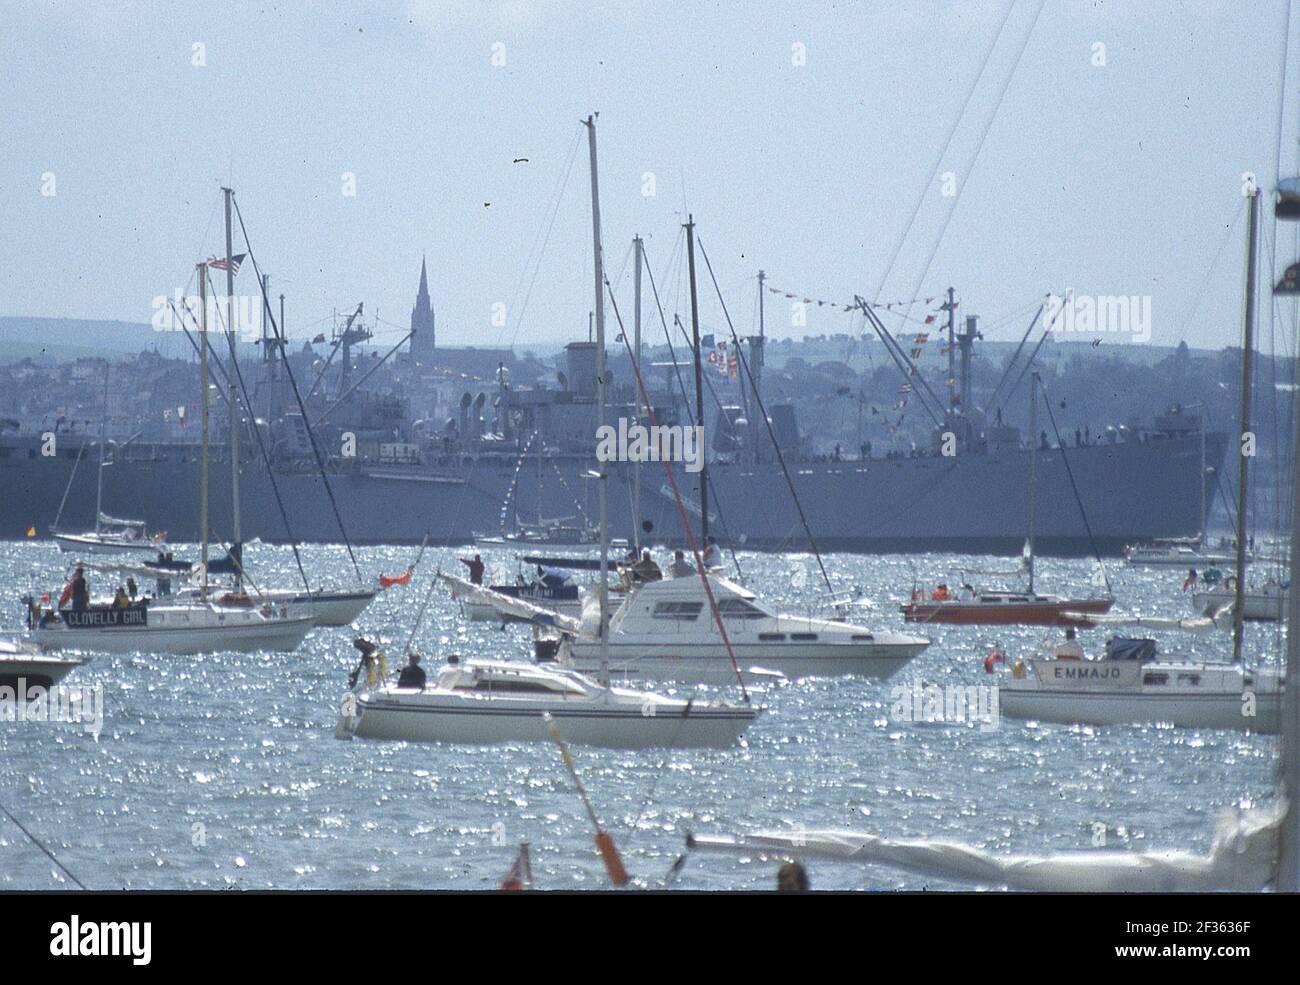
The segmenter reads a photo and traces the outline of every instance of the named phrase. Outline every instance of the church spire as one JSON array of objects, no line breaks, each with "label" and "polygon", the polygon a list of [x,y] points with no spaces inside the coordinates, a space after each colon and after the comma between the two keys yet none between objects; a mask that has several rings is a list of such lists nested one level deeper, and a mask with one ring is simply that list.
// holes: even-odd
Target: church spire
[{"label": "church spire", "polygon": [[431,359],[436,342],[435,333],[435,319],[428,288],[426,259],[422,257],[420,280],[417,296],[411,315],[411,329],[410,352],[417,359]]}]

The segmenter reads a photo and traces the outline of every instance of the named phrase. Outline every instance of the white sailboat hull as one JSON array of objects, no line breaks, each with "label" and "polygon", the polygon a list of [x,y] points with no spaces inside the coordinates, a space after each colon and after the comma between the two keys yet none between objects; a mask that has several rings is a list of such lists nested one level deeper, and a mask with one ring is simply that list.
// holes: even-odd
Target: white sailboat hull
[{"label": "white sailboat hull", "polygon": [[[779,673],[791,679],[853,675],[873,679],[888,679],[923,650],[929,642],[907,638],[898,642],[888,642],[888,637],[878,635],[875,643],[804,644],[795,642],[773,643],[732,643],[737,665],[743,673],[754,667]],[[683,644],[627,643],[610,641],[609,654],[610,676],[629,681],[671,681],[689,684],[724,685],[735,682],[735,671],[722,643]],[[596,673],[600,667],[599,644],[575,643],[561,661],[563,665],[584,673]]]},{"label": "white sailboat hull", "polygon": [[1280,728],[1282,688],[1273,674],[1248,675],[1238,666],[1221,664],[1165,663],[1138,664],[1127,661],[1067,661],[1033,660],[1026,678],[1014,679],[999,688],[1000,710],[1006,717],[1071,724],[1111,725],[1132,724],[1169,724],[1184,727],[1246,730],[1275,735]]},{"label": "white sailboat hull", "polygon": [[[311,594],[290,589],[268,589],[251,596],[254,604],[268,602],[291,618],[308,618],[314,620],[316,625],[333,627],[350,625],[357,619],[373,600],[376,594],[373,590],[345,591],[327,591]],[[198,598],[198,592],[196,588],[185,594],[191,597]]]},{"label": "white sailboat hull", "polygon": [[[1286,602],[1286,591],[1277,590],[1270,592],[1248,591],[1243,595],[1243,618],[1252,621],[1278,621],[1282,619]],[[1197,612],[1206,615],[1212,615],[1219,611],[1225,610],[1231,612],[1235,604],[1235,595],[1218,592],[1199,592],[1193,594],[1193,604]]]},{"label": "white sailboat hull", "polygon": [[110,626],[87,629],[71,629],[58,625],[34,628],[29,635],[30,641],[44,650],[53,651],[116,653],[152,652],[182,655],[212,652],[292,651],[298,647],[314,624],[312,617],[265,618],[256,613],[239,610],[222,616],[198,617],[188,624],[179,617],[173,620],[156,618],[147,626]]},{"label": "white sailboat hull", "polygon": [[759,712],[752,708],[693,707],[684,714],[661,711],[646,715],[649,706],[583,700],[579,702],[479,700],[457,696],[431,695],[410,690],[360,696],[354,734],[357,738],[473,744],[550,741],[544,713],[552,716],[567,743],[613,748],[720,747],[733,746]]},{"label": "white sailboat hull", "polygon": [[88,534],[54,534],[54,540],[62,552],[80,555],[121,555],[154,557],[158,552],[161,545],[149,540],[130,540],[87,533]]},{"label": "white sailboat hull", "polygon": [[1230,692],[1192,696],[1137,694],[1099,696],[1084,692],[1072,693],[1021,692],[1004,689],[1000,694],[1001,712],[1011,718],[1074,724],[1108,725],[1165,723],[1186,727],[1247,730],[1267,734],[1277,734],[1280,720],[1280,694],[1260,695],[1257,701],[1257,715],[1253,718],[1244,717],[1242,694]]}]

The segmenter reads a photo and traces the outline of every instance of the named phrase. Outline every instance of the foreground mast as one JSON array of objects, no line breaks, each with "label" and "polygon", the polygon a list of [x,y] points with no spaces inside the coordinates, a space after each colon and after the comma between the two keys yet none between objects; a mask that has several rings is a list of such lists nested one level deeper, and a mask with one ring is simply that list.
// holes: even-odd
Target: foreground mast
[{"label": "foreground mast", "polygon": [[[596,134],[593,113],[585,122],[588,132],[592,208],[594,269],[597,396],[597,431],[605,425],[605,326],[603,298],[604,294],[597,159]],[[609,547],[606,472],[604,463],[598,462],[598,519],[600,534],[600,563],[598,589],[599,597],[601,664],[600,682],[607,686],[609,682],[608,667],[609,604],[607,579]]]}]

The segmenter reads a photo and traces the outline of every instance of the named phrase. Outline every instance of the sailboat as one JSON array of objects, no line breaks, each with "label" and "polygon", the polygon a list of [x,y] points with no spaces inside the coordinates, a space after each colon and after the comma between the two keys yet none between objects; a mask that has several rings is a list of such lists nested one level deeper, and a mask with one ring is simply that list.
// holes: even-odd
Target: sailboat
[{"label": "sailboat", "polygon": [[[686,835],[688,850],[737,856],[800,859],[816,858],[862,866],[881,865],[927,877],[946,879],[972,885],[1044,892],[1166,892],[1257,891],[1268,888],[1294,894],[1300,886],[1300,693],[1293,687],[1280,690],[1275,708],[1282,740],[1276,799],[1268,805],[1222,815],[1206,852],[1175,849],[1136,851],[1105,849],[1057,852],[1001,854],[986,847],[944,839],[902,838],[844,829],[781,831],[762,830],[744,834]],[[1300,665],[1300,599],[1288,599],[1287,673],[1294,678]],[[1292,545],[1300,544],[1300,481],[1292,489]],[[1300,579],[1300,552],[1293,551],[1290,563],[1291,580]],[[1010,690],[1001,689],[1002,710],[1007,712]],[[1209,670],[1232,670],[1229,664],[1206,665]],[[1300,461],[1300,431],[1294,453]],[[1171,666],[1185,670],[1192,665],[1180,662]]]},{"label": "sailboat", "polygon": [[255,607],[222,605],[209,600],[207,580],[208,531],[209,390],[208,371],[206,263],[197,266],[200,285],[199,298],[201,311],[200,380],[202,408],[202,447],[200,469],[200,513],[202,585],[198,598],[174,600],[141,599],[123,604],[73,600],[72,607],[47,609],[30,598],[26,599],[30,641],[43,649],[100,652],[157,652],[181,654],[272,649],[289,651],[297,648],[314,624],[313,616],[291,616],[284,610],[265,604]]},{"label": "sailboat", "polygon": [[1115,601],[1109,595],[1098,598],[1072,599],[1036,593],[1034,582],[1034,543],[1036,512],[1036,462],[1038,447],[1036,416],[1038,400],[1039,375],[1036,371],[1031,374],[1030,421],[1029,431],[1030,451],[1028,520],[1028,537],[1024,554],[1024,565],[1028,580],[1027,591],[993,591],[965,588],[955,594],[942,585],[927,600],[920,589],[914,588],[910,600],[900,607],[906,622],[988,625],[1069,625],[1080,614],[1095,614],[1108,612]]},{"label": "sailboat", "polygon": [[[60,528],[63,502],[55,520],[52,536],[61,551],[84,555],[101,554],[154,554],[165,540],[165,533],[149,534],[144,520],[116,518],[103,512],[103,492],[104,470],[108,467],[106,430],[108,399],[109,368],[106,364],[104,374],[104,403],[98,443],[99,449],[95,526],[92,531],[76,533],[61,532]],[[67,484],[70,490],[81,456],[80,451]],[[64,503],[68,497],[65,488]]]},{"label": "sailboat", "polygon": [[[487,547],[508,546],[539,548],[555,547],[564,548],[599,546],[600,540],[598,525],[590,521],[579,502],[579,516],[545,517],[542,506],[543,464],[545,457],[544,443],[540,431],[535,431],[521,452],[515,466],[514,478],[501,509],[500,526],[497,534],[474,533],[475,545]],[[535,442],[535,448],[537,501],[535,519],[527,520],[520,517],[517,493],[519,473]],[[626,541],[622,545],[626,550]]]},{"label": "sailboat", "polygon": [[[1244,592],[1241,599],[1243,618],[1248,621],[1279,621],[1287,608],[1288,584],[1275,579],[1270,579],[1259,585],[1248,587]],[[1236,576],[1229,576],[1220,584],[1193,593],[1192,599],[1195,610],[1204,615],[1211,616],[1220,611],[1230,611],[1236,604]]]},{"label": "sailboat", "polygon": [[[609,547],[606,470],[598,473],[598,526],[600,537],[600,567],[597,584],[598,679],[563,668],[543,668],[525,662],[477,661],[450,664],[439,672],[432,686],[412,687],[382,681],[346,697],[335,735],[344,737],[487,743],[550,740],[548,722],[557,722],[567,740],[580,744],[625,748],[732,745],[761,712],[751,704],[671,698],[648,692],[610,686]],[[597,358],[597,426],[605,420],[605,333],[603,256],[601,247],[595,116],[587,118],[591,179]],[[482,595],[501,598],[507,607],[530,608],[526,603],[483,588]],[[454,586],[466,584],[444,575]]]},{"label": "sailboat", "polygon": [[[1012,717],[1066,723],[1133,724],[1163,722],[1186,727],[1235,728],[1268,733],[1278,730],[1284,689],[1282,676],[1267,670],[1249,670],[1242,663],[1243,623],[1246,617],[1242,582],[1236,578],[1232,606],[1233,649],[1231,662],[1157,658],[1153,641],[1133,641],[1136,646],[1109,647],[1104,657],[1094,660],[1033,659],[1015,666],[1012,679],[1000,689],[1003,712]],[[1250,428],[1258,192],[1250,197],[1247,233],[1242,392],[1240,429],[1244,435]],[[1239,465],[1237,555],[1238,571],[1245,570],[1248,456],[1241,455]]]},{"label": "sailboat", "polygon": [[357,698],[350,734],[358,738],[484,744],[549,740],[547,718],[555,719],[567,741],[577,744],[617,748],[688,747],[724,747],[734,744],[759,714],[757,708],[716,701],[687,701],[638,690],[605,686],[582,674],[520,662],[475,660],[442,668],[431,686],[420,689],[389,685],[363,691]]},{"label": "sailboat", "polygon": [[[320,626],[340,626],[352,624],[376,597],[376,589],[361,585],[353,589],[312,588],[300,563],[303,588],[286,588],[258,585],[245,565],[242,540],[240,467],[236,464],[231,469],[232,532],[233,542],[225,558],[204,565],[205,582],[203,587],[192,585],[181,590],[177,597],[190,600],[206,598],[214,575],[224,580],[217,599],[224,606],[251,608],[268,606],[290,618],[310,618]],[[230,462],[241,463],[240,443],[242,394],[242,376],[237,369],[232,375],[229,409]],[[233,299],[233,280],[240,259],[233,256],[232,208],[234,204],[234,189],[223,187],[226,256],[221,268],[225,270],[227,299]],[[234,325],[234,302],[227,300],[226,333],[230,363],[234,367],[238,358]],[[181,577],[195,573],[199,565],[165,562],[158,565]],[[348,330],[361,310],[359,306],[348,322]],[[279,493],[271,470],[271,483],[278,499]],[[254,431],[260,450],[265,454],[258,432]],[[286,532],[293,538],[285,518]],[[268,314],[270,301],[264,298]]]}]

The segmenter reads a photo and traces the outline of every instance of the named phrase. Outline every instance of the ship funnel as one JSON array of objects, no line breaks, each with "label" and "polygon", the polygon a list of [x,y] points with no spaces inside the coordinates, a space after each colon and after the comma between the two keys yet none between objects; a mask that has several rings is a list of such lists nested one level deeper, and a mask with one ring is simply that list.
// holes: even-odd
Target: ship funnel
[{"label": "ship funnel", "polygon": [[468,393],[464,393],[459,402],[459,430],[462,437],[468,437],[468,426],[469,410],[472,402],[472,398]]},{"label": "ship funnel", "polygon": [[597,344],[588,342],[575,342],[566,345],[565,350],[569,388],[576,396],[595,399],[596,391],[596,378]]}]

